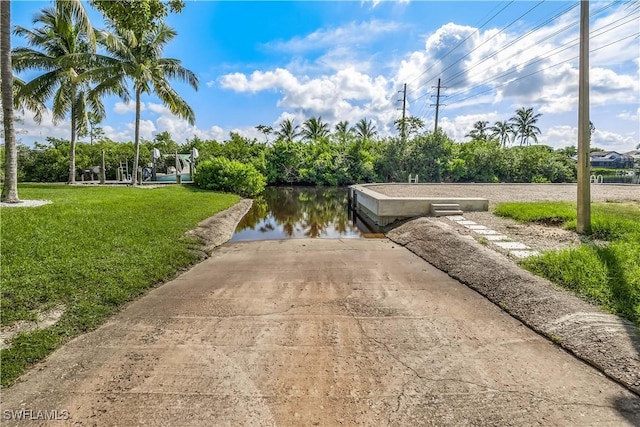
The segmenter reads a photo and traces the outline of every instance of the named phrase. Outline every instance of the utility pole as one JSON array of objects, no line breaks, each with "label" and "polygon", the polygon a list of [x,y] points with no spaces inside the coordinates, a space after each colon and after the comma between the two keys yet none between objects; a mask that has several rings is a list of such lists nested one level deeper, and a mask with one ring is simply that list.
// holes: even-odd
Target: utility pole
[{"label": "utility pole", "polygon": [[440,104],[440,94],[441,84],[441,80],[439,77],[438,81],[437,90],[436,101],[435,108],[436,106],[435,113],[435,120],[434,133],[437,133],[438,125],[439,108]]},{"label": "utility pole", "polygon": [[576,229],[579,234],[587,234],[591,232],[590,191],[590,160],[589,153],[590,149],[589,102],[589,0],[581,0],[580,19],[580,46],[579,69],[578,124],[578,152],[577,175],[577,225]]},{"label": "utility pole", "polygon": [[403,93],[402,106],[402,112],[401,133],[401,138],[403,142],[405,141],[406,137],[406,106],[407,88],[407,84],[405,83],[402,91],[397,91]]}]

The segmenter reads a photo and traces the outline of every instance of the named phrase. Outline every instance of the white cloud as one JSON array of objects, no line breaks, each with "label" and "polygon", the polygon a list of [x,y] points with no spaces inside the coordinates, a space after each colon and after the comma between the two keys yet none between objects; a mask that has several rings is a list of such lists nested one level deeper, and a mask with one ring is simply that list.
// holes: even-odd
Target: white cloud
[{"label": "white cloud", "polygon": [[31,111],[27,110],[23,112],[16,112],[15,116],[22,121],[16,123],[15,128],[18,140],[24,137],[30,141],[35,140],[41,142],[45,142],[46,137],[51,137],[69,139],[71,130],[70,122],[67,120],[62,120],[54,123],[52,115],[50,111],[46,111],[43,115],[41,123],[36,122],[34,115]]},{"label": "white cloud", "polygon": [[638,107],[635,112],[624,111],[615,116],[623,120],[626,120],[638,122],[640,121],[640,107]]},{"label": "white cloud", "polygon": [[170,115],[172,114],[168,108],[164,105],[150,102],[147,105],[149,110],[157,114],[164,115]]},{"label": "white cloud", "polygon": [[276,41],[265,44],[265,47],[280,51],[299,53],[343,46],[347,46],[351,47],[363,43],[369,43],[383,35],[401,30],[402,26],[398,23],[389,21],[374,20],[366,22],[352,22],[340,27],[325,29],[320,29],[302,37],[295,37],[286,41]]},{"label": "white cloud", "polygon": [[[136,106],[135,105],[135,101],[130,100],[126,103],[120,101],[116,102],[114,106],[113,111],[118,114],[123,114],[134,113],[135,111]],[[145,107],[144,103],[141,103],[141,110],[142,112],[145,108]]]},{"label": "white cloud", "polygon": [[[117,129],[109,125],[105,125],[103,128],[106,137],[114,141],[121,142],[127,142],[134,141],[135,137],[135,123],[127,123],[124,129],[121,128]],[[140,120],[140,138],[143,139],[148,140],[152,139],[156,130],[155,124],[150,120]]]},{"label": "white cloud", "polygon": [[279,91],[282,95],[276,104],[280,107],[295,111],[303,117],[320,116],[331,123],[343,120],[354,122],[366,117],[379,123],[379,130],[383,132],[390,129],[391,124],[398,114],[391,98],[395,93],[389,81],[382,76],[373,77],[355,70],[352,66],[332,74],[321,76],[317,78],[297,77],[287,70],[279,68],[273,71],[255,71],[249,76],[239,73],[229,74],[221,78],[221,87],[240,92],[257,92],[266,90]]},{"label": "white cloud", "polygon": [[489,122],[488,126],[492,126],[495,121],[503,119],[496,111],[483,114],[458,115],[452,118],[445,116],[439,121],[438,126],[441,129],[452,138],[457,141],[462,141],[469,140],[469,138],[465,136],[472,130],[475,123],[479,121],[487,121]]},{"label": "white cloud", "polygon": [[[630,135],[623,135],[612,131],[596,129],[592,137],[590,144],[591,147],[599,147],[608,150],[623,152],[628,151],[637,143],[635,138]],[[576,127],[570,126],[555,126],[546,130],[539,138],[539,143],[548,145],[556,149],[578,144],[578,131]]]}]

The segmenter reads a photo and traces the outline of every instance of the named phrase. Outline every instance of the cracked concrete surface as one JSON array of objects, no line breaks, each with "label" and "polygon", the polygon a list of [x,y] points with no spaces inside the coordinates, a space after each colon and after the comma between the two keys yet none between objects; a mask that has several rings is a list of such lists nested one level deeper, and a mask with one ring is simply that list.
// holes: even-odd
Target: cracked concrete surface
[{"label": "cracked concrete surface", "polygon": [[[2,391],[3,415],[12,410],[67,410],[71,418],[58,424],[91,425],[281,425],[285,426],[392,425],[454,425],[580,425],[616,426],[640,424],[640,398],[534,332],[467,287],[390,240],[299,240],[227,243],[211,253],[211,257],[184,274],[133,303],[95,331],[76,338],[25,374],[13,387]],[[4,419],[3,425],[30,425]]]}]

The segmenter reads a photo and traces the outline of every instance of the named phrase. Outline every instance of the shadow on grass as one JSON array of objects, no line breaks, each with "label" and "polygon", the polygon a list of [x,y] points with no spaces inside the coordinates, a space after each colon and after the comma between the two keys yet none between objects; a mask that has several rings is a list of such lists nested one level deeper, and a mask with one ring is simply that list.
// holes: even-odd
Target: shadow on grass
[{"label": "shadow on grass", "polygon": [[607,286],[611,291],[611,304],[613,309],[619,314],[635,323],[637,327],[640,323],[640,313],[637,312],[637,307],[640,303],[638,300],[640,296],[631,281],[630,274],[626,273],[618,254],[620,248],[616,247],[615,249],[611,246],[605,247],[597,247],[595,253],[607,270]]},{"label": "shadow on grass", "polygon": [[[611,303],[615,311],[626,318],[633,321],[634,325],[624,322],[624,328],[635,351],[640,359],[640,334],[637,326],[640,322],[640,314],[637,307],[640,303],[640,296],[635,289],[629,274],[625,272],[625,268],[619,257],[620,248],[615,249],[610,246],[597,248],[595,252],[607,271],[607,287],[610,287],[612,298]],[[640,400],[637,398],[619,398],[614,401],[614,406],[618,412],[634,425],[640,425]]]},{"label": "shadow on grass", "polygon": [[612,403],[613,407],[627,420],[629,421],[630,425],[639,426],[640,424],[640,400],[636,397],[621,397],[615,399]]}]

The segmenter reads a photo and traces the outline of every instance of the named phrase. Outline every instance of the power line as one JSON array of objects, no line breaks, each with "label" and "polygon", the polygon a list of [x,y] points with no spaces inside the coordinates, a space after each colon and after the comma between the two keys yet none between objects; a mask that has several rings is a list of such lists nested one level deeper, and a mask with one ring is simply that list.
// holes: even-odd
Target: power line
[{"label": "power line", "polygon": [[[547,67],[541,69],[531,73],[490,88],[480,92],[475,93],[475,94],[457,101],[459,103],[472,99],[485,93],[490,92],[496,89],[526,78],[539,73],[558,66],[571,61],[578,59],[579,56],[576,56]],[[590,50],[590,53],[592,53],[610,46],[628,39],[640,36],[640,32],[638,32],[612,42],[595,49]],[[460,94],[456,94],[451,97],[459,95]]]},{"label": "power line", "polygon": [[[439,72],[443,73],[461,61],[496,37],[524,17],[530,13],[545,2],[547,0],[542,0],[535,5],[524,13],[497,32],[490,37],[482,43],[444,69]],[[439,58],[439,62],[450,53],[454,50],[452,50],[443,57]],[[425,73],[436,65],[432,65],[429,69],[426,70],[423,74]],[[418,87],[412,91],[410,93],[424,86],[424,85]],[[465,41],[471,36],[469,36],[463,41]],[[476,33],[474,32],[472,35]]]},{"label": "power line", "polygon": [[[535,42],[538,44],[550,39],[563,32],[579,24],[579,20],[574,22],[563,27],[551,34]],[[475,68],[488,58],[500,53],[504,51],[514,43],[508,45],[488,56],[464,71],[450,77],[451,80]],[[596,16],[607,9],[620,2],[618,1],[614,1],[591,13],[590,17]],[[521,53],[520,50],[507,57],[502,59],[504,61],[508,60]],[[450,84],[453,88],[464,81],[460,79]],[[615,24],[615,22],[599,28],[593,31],[594,33],[603,28]],[[566,13],[574,7],[577,7],[578,3],[573,7],[565,12]],[[573,40],[577,43],[579,39],[577,38]],[[553,19],[557,19],[558,15],[556,15]],[[571,42],[561,46],[565,46]]]},{"label": "power line", "polygon": [[[477,63],[467,69],[454,74],[450,79],[452,79],[460,76],[503,51],[517,43],[519,41],[527,37],[554,20],[572,11],[580,3],[577,3],[566,8],[534,27],[526,33],[508,44],[501,49],[483,58]],[[442,71],[444,72],[460,62],[466,57],[498,35],[544,2],[544,0],[536,5],[488,39],[469,53],[453,63]],[[538,43],[549,39],[577,25],[578,20],[568,25],[538,41]],[[615,0],[591,13],[589,17],[593,17],[621,2],[620,0]],[[409,94],[423,87],[435,78],[435,76],[422,85],[410,91]],[[462,44],[460,42],[457,46],[445,55],[446,56]],[[450,84],[450,86],[454,86],[461,82],[460,80]],[[434,67],[436,63],[427,69],[421,75],[425,73]],[[505,60],[517,55],[520,52],[516,52]],[[419,99],[427,94],[423,95],[415,99]]]},{"label": "power line", "polygon": [[[545,56],[538,57],[537,59],[526,64],[523,68],[529,67],[550,57],[564,51],[576,46],[579,42],[579,39],[575,39],[568,42],[547,52]],[[518,70],[511,70],[493,77],[489,80],[486,80],[476,85],[469,89],[462,90],[451,95],[452,98],[456,97],[464,93],[466,93],[507,76],[516,73]],[[598,34],[594,35],[590,38],[594,39],[635,20],[637,18],[633,17],[630,20],[619,23],[618,21],[602,26],[592,32],[596,33],[602,31]],[[607,31],[603,31],[605,28],[612,27],[605,30]]]},{"label": "power line", "polygon": [[[501,9],[473,32],[460,42],[456,46],[450,50],[443,56],[438,60],[441,60],[445,58],[463,44],[471,37],[477,33],[492,20],[503,11],[515,1],[511,1]],[[434,67],[436,63],[435,63],[424,71],[409,82],[409,85],[415,81]],[[410,91],[409,94],[420,88],[423,86],[419,86],[419,87]],[[434,79],[434,78],[430,79],[427,83]]]},{"label": "power line", "polygon": [[[449,77],[450,81],[462,75],[493,57],[504,51],[535,32],[546,25],[571,11],[579,5],[579,3],[574,4],[534,27],[530,30],[493,53],[483,58],[478,62],[472,66]],[[570,28],[576,25],[578,23],[574,23],[564,28]],[[455,86],[458,82],[450,83],[451,86]],[[520,52],[516,52],[513,56],[517,55]]]}]

